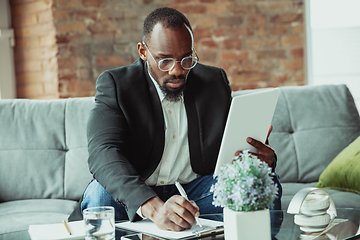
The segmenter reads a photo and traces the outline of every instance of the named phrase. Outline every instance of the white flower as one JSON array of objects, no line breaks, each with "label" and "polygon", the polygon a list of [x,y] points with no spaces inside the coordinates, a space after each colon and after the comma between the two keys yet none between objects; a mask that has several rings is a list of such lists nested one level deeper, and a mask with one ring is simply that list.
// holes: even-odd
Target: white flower
[{"label": "white flower", "polygon": [[235,156],[232,164],[224,164],[221,168],[220,174],[217,177],[217,183],[212,186],[210,191],[213,192],[213,205],[217,206],[226,207],[236,211],[252,211],[264,209],[270,207],[278,192],[278,188],[274,183],[271,177],[273,174],[267,164],[260,161],[256,156],[252,155],[247,151],[243,151],[239,156]]}]

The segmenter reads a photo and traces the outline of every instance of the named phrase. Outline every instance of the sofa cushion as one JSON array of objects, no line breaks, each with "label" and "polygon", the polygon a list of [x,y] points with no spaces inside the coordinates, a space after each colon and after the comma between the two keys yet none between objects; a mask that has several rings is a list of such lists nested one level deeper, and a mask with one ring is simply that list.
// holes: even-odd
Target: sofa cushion
[{"label": "sofa cushion", "polygon": [[57,99],[49,100],[32,100],[24,99],[0,100],[0,192],[0,202],[24,199],[56,198],[63,199],[78,200],[92,177],[88,169],[87,162],[88,153],[87,149],[86,126],[89,113],[94,105],[94,98]]},{"label": "sofa cushion", "polygon": [[12,201],[0,204],[0,234],[12,232],[17,231],[28,230],[28,226],[31,224],[58,223],[62,221],[67,219],[75,207],[77,202],[69,200],[49,199],[40,199],[38,200],[24,200]]},{"label": "sofa cushion", "polygon": [[349,144],[360,135],[360,122],[359,115],[352,96],[348,89],[345,85],[330,85],[322,86],[282,87],[278,102],[275,111],[272,123],[274,128],[269,138],[270,144],[276,152],[278,157],[278,162],[276,170],[280,177],[282,183],[288,182],[309,183],[318,181],[320,175],[335,157],[339,153]]},{"label": "sofa cushion", "polygon": [[319,182],[315,187],[334,189],[344,191],[354,192],[360,194],[360,137],[359,137],[343,150],[329,165],[320,176]]}]

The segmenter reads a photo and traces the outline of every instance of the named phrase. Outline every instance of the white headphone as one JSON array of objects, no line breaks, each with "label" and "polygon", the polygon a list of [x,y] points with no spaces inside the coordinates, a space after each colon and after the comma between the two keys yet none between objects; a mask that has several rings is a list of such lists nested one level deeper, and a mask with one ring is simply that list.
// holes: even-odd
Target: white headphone
[{"label": "white headphone", "polygon": [[330,195],[325,191],[321,189],[315,188],[304,188],[294,195],[289,205],[287,212],[291,214],[295,214],[294,218],[295,224],[299,225],[301,230],[305,232],[319,232],[325,229],[334,219],[337,215],[335,205]]}]

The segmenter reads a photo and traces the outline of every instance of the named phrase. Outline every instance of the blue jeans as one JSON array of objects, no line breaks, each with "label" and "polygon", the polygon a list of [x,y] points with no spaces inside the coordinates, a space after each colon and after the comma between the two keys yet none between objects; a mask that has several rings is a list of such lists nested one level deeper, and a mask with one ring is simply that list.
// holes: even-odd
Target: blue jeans
[{"label": "blue jeans", "polygon": [[[189,199],[195,201],[200,210],[200,214],[202,215],[218,213],[222,213],[223,209],[220,207],[216,207],[212,204],[213,200],[213,194],[210,190],[211,186],[216,183],[216,179],[213,178],[213,175],[208,175],[197,178],[188,184],[183,184],[183,187],[187,194]],[[115,209],[115,220],[128,220],[127,214],[123,206],[117,203],[111,195],[95,180],[89,184],[89,185],[85,191],[81,205],[81,213],[85,208],[100,206],[113,206]],[[151,186],[161,200],[165,202],[173,195],[180,195],[175,185],[167,185],[165,186]],[[273,177],[274,182],[278,184],[279,190],[278,198],[274,200],[274,205],[271,209],[281,210],[281,203],[282,189],[277,175]],[[214,219],[217,220],[222,220],[222,216],[217,216],[221,218]]]}]

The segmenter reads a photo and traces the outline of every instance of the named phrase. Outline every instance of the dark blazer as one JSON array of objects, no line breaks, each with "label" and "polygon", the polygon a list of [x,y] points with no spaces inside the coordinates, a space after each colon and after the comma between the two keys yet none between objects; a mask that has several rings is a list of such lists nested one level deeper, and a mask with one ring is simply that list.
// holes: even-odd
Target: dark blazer
[{"label": "dark blazer", "polygon": [[[90,115],[87,128],[89,157],[88,161],[90,170],[94,178],[113,196],[116,201],[124,206],[131,221],[135,219],[137,209],[145,202],[156,195],[151,188],[145,185],[144,181],[153,173],[160,161],[163,153],[165,142],[164,119],[161,104],[155,87],[148,74],[146,63],[139,58],[132,65],[106,71],[99,76],[96,84],[97,90],[95,98],[95,106]],[[231,100],[231,89],[224,70],[217,68],[203,65],[198,63],[196,67],[190,71],[184,91],[184,100],[188,121],[188,135],[191,166],[194,172],[201,175],[213,174]]]}]

